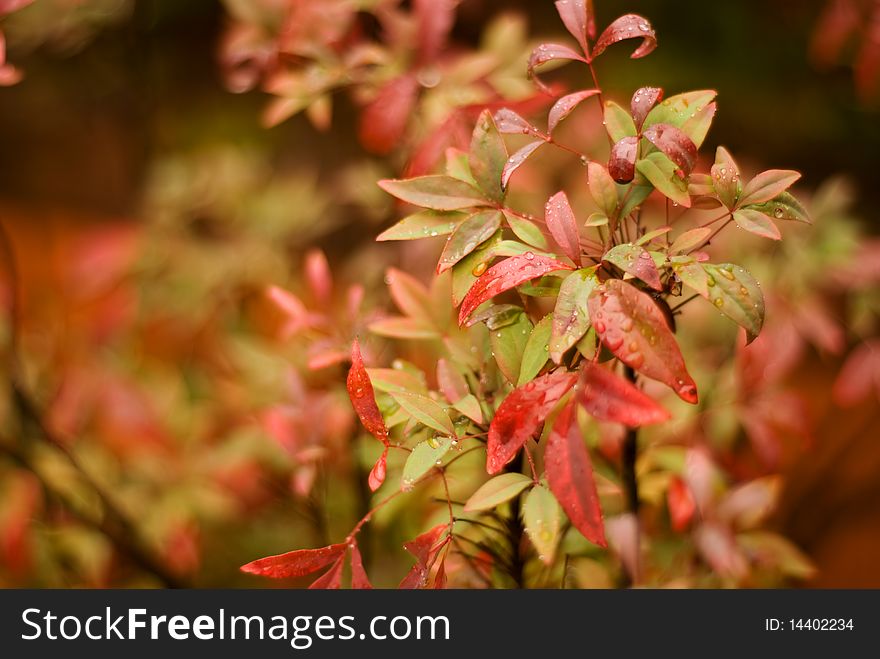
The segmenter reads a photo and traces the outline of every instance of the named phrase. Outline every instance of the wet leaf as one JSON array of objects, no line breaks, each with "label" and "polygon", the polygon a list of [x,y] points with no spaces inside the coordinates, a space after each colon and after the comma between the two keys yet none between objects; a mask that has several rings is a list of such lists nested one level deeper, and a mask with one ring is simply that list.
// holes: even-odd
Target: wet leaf
[{"label": "wet leaf", "polygon": [[759,236],[775,240],[780,240],[782,236],[778,228],[768,216],[756,210],[748,208],[743,208],[733,212],[733,218],[736,224],[742,229]]},{"label": "wet leaf", "polygon": [[440,524],[409,542],[404,544],[404,548],[415,557],[417,562],[399,585],[399,589],[415,589],[423,587],[427,584],[431,565],[435,562],[437,555],[448,540],[440,538],[449,529],[448,524]]},{"label": "wet leaf", "polygon": [[697,153],[697,148],[693,141],[681,130],[669,124],[658,123],[644,129],[643,136],[662,152],[687,175],[692,171],[696,163]]},{"label": "wet leaf", "polygon": [[543,140],[537,140],[525,145],[508,158],[502,170],[501,183],[504,189],[508,188],[509,181],[514,173],[537,149],[547,143]]},{"label": "wet leaf", "polygon": [[606,216],[611,217],[616,212],[618,203],[618,195],[616,186],[612,178],[605,167],[598,163],[591,161],[588,165],[588,180],[589,190],[593,199]]},{"label": "wet leaf", "polygon": [[740,206],[763,203],[772,200],[785,191],[801,177],[799,172],[788,170],[767,170],[759,174],[749,181],[743,189],[739,202]]},{"label": "wet leaf", "polygon": [[522,241],[539,249],[544,250],[548,249],[548,242],[540,228],[532,221],[518,216],[511,213],[505,212],[504,215],[508,225],[516,236]]},{"label": "wet leaf", "polygon": [[731,209],[735,207],[742,188],[740,181],[739,167],[727,150],[722,147],[717,147],[715,163],[711,169],[712,182],[715,191],[725,208]]},{"label": "wet leaf", "polygon": [[708,276],[703,268],[701,264],[692,259],[682,262],[673,262],[673,268],[675,272],[684,284],[688,286],[703,296],[708,298]]},{"label": "wet leaf", "polygon": [[350,546],[351,576],[351,585],[352,589],[372,589],[373,587],[369,580],[363,565],[362,557],[358,547],[357,543],[353,541]]},{"label": "wet leaf", "polygon": [[376,403],[373,388],[363,362],[358,340],[356,339],[352,342],[351,357],[352,364],[347,377],[347,390],[353,406],[364,427],[384,444],[388,446],[388,430]]},{"label": "wet leaf", "polygon": [[502,173],[508,158],[507,148],[489,110],[484,110],[480,115],[473,132],[470,150],[469,163],[471,173],[480,188],[490,200],[500,203],[504,200],[504,190],[502,184]]},{"label": "wet leaf", "polygon": [[345,543],[340,543],[317,549],[307,549],[297,550],[256,560],[241,567],[241,571],[251,574],[273,578],[289,578],[305,576],[333,563],[343,556],[347,547]]},{"label": "wet leaf", "polygon": [[615,143],[612,148],[608,166],[608,172],[615,181],[620,184],[625,184],[630,182],[634,179],[636,162],[638,155],[638,137],[624,137]]},{"label": "wet leaf", "polygon": [[562,510],[552,493],[543,486],[534,486],[526,496],[523,508],[523,518],[527,535],[536,549],[540,560],[547,565],[552,564],[560,538],[562,522]]},{"label": "wet leaf", "polygon": [[479,401],[473,394],[467,394],[452,405],[455,409],[476,423],[482,425],[484,420]]},{"label": "wet leaf", "polygon": [[383,483],[387,474],[387,463],[388,447],[386,446],[382,453],[375,463],[368,476],[368,485],[371,491],[376,491]]},{"label": "wet leaf", "polygon": [[593,474],[592,464],[577,423],[575,402],[571,401],[561,411],[550,432],[544,455],[544,461],[549,488],[575,528],[588,540],[602,547],[606,547],[603,518]]},{"label": "wet leaf", "polygon": [[473,214],[463,221],[455,230],[446,242],[437,267],[438,274],[442,273],[451,268],[462,259],[476,249],[483,243],[492,237],[501,225],[502,213],[493,209]]},{"label": "wet leaf", "polygon": [[487,270],[479,277],[465,296],[462,302],[459,314],[459,326],[463,325],[470,315],[482,304],[497,295],[530,280],[556,270],[571,270],[572,267],[554,259],[538,255],[531,252],[527,252],[522,255],[508,258],[496,264]]},{"label": "wet leaf", "polygon": [[[667,98],[651,110],[645,120],[644,126],[647,127],[657,123],[669,124],[678,128],[683,128],[687,122],[704,111],[706,107],[713,101],[717,94],[715,90],[699,90],[675,95]],[[691,136],[692,141],[695,136]]]},{"label": "wet leaf", "polygon": [[554,311],[549,353],[554,362],[560,364],[563,354],[577,343],[589,328],[590,322],[589,313],[587,307],[587,300],[591,292],[599,283],[595,275],[595,267],[572,272],[562,282]]},{"label": "wet leaf", "polygon": [[611,138],[612,142],[616,143],[627,137],[637,137],[638,131],[632,117],[623,107],[613,101],[606,101],[604,109],[604,122],[606,130]]},{"label": "wet leaf", "polygon": [[630,243],[626,243],[615,246],[605,253],[602,260],[616,266],[625,272],[639,279],[658,291],[662,289],[658,270],[651,255],[643,247]]},{"label": "wet leaf", "polygon": [[727,263],[715,265],[704,262],[702,266],[708,277],[708,293],[707,297],[720,312],[745,329],[747,334],[747,343],[751,343],[759,334],[764,321],[764,299],[758,283],[742,266]]},{"label": "wet leaf", "polygon": [[663,97],[663,89],[654,87],[642,87],[635,92],[631,100],[631,115],[637,130],[641,130],[645,120],[648,114],[653,108]]},{"label": "wet leaf", "polygon": [[497,410],[489,428],[487,448],[487,471],[491,474],[498,473],[518,452],[528,439],[532,437],[561,396],[574,386],[577,375],[560,369],[552,373],[541,376],[517,388],[506,397]]},{"label": "wet leaf", "polygon": [[525,313],[518,313],[514,323],[490,332],[490,343],[495,361],[505,378],[513,384],[517,381],[521,367],[522,356],[530,334],[533,328],[531,322]]},{"label": "wet leaf", "polygon": [[537,375],[547,362],[549,353],[549,344],[553,323],[553,313],[547,315],[534,326],[526,344],[522,357],[519,376],[516,385],[520,386],[531,380]]},{"label": "wet leaf", "polygon": [[588,49],[587,36],[595,36],[595,19],[591,0],[556,0],[555,5],[558,13],[568,31],[578,42],[585,53]]},{"label": "wet leaf", "polygon": [[599,89],[592,89],[590,90],[584,90],[566,95],[560,98],[552,107],[548,115],[548,132],[552,134],[559,123],[565,118],[584,100],[600,93]]},{"label": "wet leaf", "polygon": [[402,490],[409,490],[423,476],[435,466],[452,447],[453,438],[445,436],[435,436],[421,442],[415,446],[405,462],[402,475]]},{"label": "wet leaf", "polygon": [[447,413],[441,405],[430,398],[416,393],[398,392],[388,392],[391,396],[411,418],[428,427],[454,437],[456,434],[455,429]]},{"label": "wet leaf", "polygon": [[593,292],[589,300],[590,315],[597,334],[605,346],[619,359],[638,372],[667,384],[686,402],[697,403],[697,393],[695,383],[687,371],[681,352],[663,313],[651,298],[631,285],[620,280],[608,280]]},{"label": "wet leaf", "polygon": [[580,262],[580,237],[575,217],[565,192],[560,191],[551,197],[545,205],[545,219],[548,229],[564,254],[573,260],[576,264]]},{"label": "wet leaf", "polygon": [[459,305],[477,280],[488,268],[491,261],[496,255],[496,251],[502,240],[502,231],[500,230],[488,240],[452,268],[452,299],[455,306]]},{"label": "wet leaf", "polygon": [[321,589],[338,590],[341,586],[341,582],[344,563],[344,553],[332,566],[327,572],[312,583],[308,589]]},{"label": "wet leaf", "polygon": [[632,383],[601,366],[588,362],[583,367],[578,383],[577,401],[595,418],[599,420],[625,424],[630,427],[637,427],[664,422],[670,418],[669,413]]},{"label": "wet leaf", "polygon": [[517,113],[507,108],[504,108],[497,111],[494,116],[494,120],[499,131],[504,134],[533,134],[537,135],[541,133],[537,128]]},{"label": "wet leaf", "polygon": [[751,204],[744,208],[758,211],[763,213],[778,220],[791,220],[809,224],[812,223],[806,210],[794,196],[787,192],[783,192],[772,200],[761,204]]},{"label": "wet leaf", "polygon": [[381,233],[375,240],[380,241],[413,240],[449,234],[454,230],[456,226],[465,216],[457,212],[449,212],[423,211],[404,218],[394,225]]},{"label": "wet leaf", "polygon": [[499,505],[516,497],[524,490],[533,484],[532,479],[520,473],[506,473],[493,478],[486,482],[469,498],[464,507],[464,512],[474,512],[493,509]]},{"label": "wet leaf", "polygon": [[487,205],[484,195],[480,190],[469,184],[458,179],[443,175],[431,175],[399,180],[387,179],[378,182],[380,187],[390,194],[402,200],[415,205],[435,210],[448,211],[458,210]]},{"label": "wet leaf", "polygon": [[630,57],[634,59],[646,56],[656,48],[657,44],[656,35],[652,26],[646,19],[635,14],[626,14],[613,21],[602,33],[597,40],[592,51],[592,58],[594,59],[603,53],[607,47],[624,40],[636,38],[642,38],[642,42]]},{"label": "wet leaf", "polygon": [[712,102],[697,110],[695,114],[685,121],[681,126],[681,131],[691,139],[697,148],[701,147],[708,133],[717,110],[717,104]]},{"label": "wet leaf", "polygon": [[551,89],[539,79],[535,72],[535,68],[552,61],[577,61],[586,62],[584,56],[578,53],[569,47],[561,44],[549,43],[543,43],[536,48],[531,54],[528,62],[527,73],[529,78],[533,80],[538,88],[548,94],[553,93]]},{"label": "wet leaf", "polygon": [[686,208],[692,206],[686,182],[677,174],[678,168],[671,160],[662,153],[655,152],[650,154],[636,163],[636,169],[662,194],[674,202]]},{"label": "wet leaf", "polygon": [[711,235],[712,229],[708,227],[697,227],[697,228],[689,230],[679,235],[672,243],[669,249],[670,254],[686,252],[704,243],[705,239]]}]

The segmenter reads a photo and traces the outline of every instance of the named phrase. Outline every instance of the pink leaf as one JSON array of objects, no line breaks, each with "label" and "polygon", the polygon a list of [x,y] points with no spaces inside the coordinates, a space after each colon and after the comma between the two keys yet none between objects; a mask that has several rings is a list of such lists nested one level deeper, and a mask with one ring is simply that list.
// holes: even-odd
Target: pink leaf
[{"label": "pink leaf", "polygon": [[609,173],[616,182],[622,184],[628,183],[633,180],[635,173],[635,165],[638,154],[638,144],[639,138],[634,136],[628,136],[621,139],[613,145],[608,164],[608,169]]},{"label": "pink leaf", "polygon": [[388,447],[388,430],[376,403],[374,391],[363,362],[358,340],[356,339],[352,343],[351,358],[352,364],[347,377],[347,388],[351,402],[365,428]]},{"label": "pink leaf", "polygon": [[651,254],[641,246],[630,243],[624,243],[614,247],[603,255],[602,260],[618,267],[625,272],[641,280],[657,291],[663,290],[658,269]]},{"label": "pink leaf", "polygon": [[413,5],[418,22],[420,59],[423,63],[432,64],[445,46],[450,31],[455,20],[456,6],[460,0],[414,0]]},{"label": "pink leaf", "polygon": [[686,402],[697,403],[697,392],[695,383],[687,371],[681,352],[663,313],[651,297],[622,280],[612,278],[591,293],[588,304],[593,325],[599,337],[609,350],[624,363],[640,373],[667,384]]},{"label": "pink leaf", "polygon": [[756,235],[774,240],[781,240],[782,235],[779,229],[770,217],[756,210],[749,208],[744,208],[734,211],[733,218],[737,226],[742,229]]},{"label": "pink leaf", "polygon": [[696,163],[697,153],[697,148],[693,141],[683,132],[674,126],[667,124],[660,123],[649,126],[642,135],[661,151],[687,175],[692,171]]},{"label": "pink leaf", "polygon": [[459,401],[471,392],[464,377],[447,359],[440,358],[437,363],[436,373],[439,388],[448,402],[453,404]]},{"label": "pink leaf", "polygon": [[495,113],[494,118],[497,129],[504,134],[541,134],[537,128],[515,112],[506,108],[502,108]]},{"label": "pink leaf", "polygon": [[361,114],[358,134],[360,141],[367,150],[380,155],[388,154],[401,142],[417,98],[419,86],[415,76],[407,74],[389,81],[379,92],[375,99],[365,107]]},{"label": "pink leaf", "polygon": [[327,572],[312,583],[308,589],[325,589],[338,590],[341,585],[342,574],[344,565],[344,553],[332,566]]},{"label": "pink leaf", "polygon": [[609,46],[627,39],[639,38],[644,39],[637,49],[632,53],[631,58],[640,58],[646,56],[656,48],[657,44],[656,35],[652,26],[645,18],[634,14],[628,14],[618,18],[604,30],[596,42],[592,54],[593,59],[599,56]]},{"label": "pink leaf", "polygon": [[595,19],[591,0],[556,0],[555,5],[558,13],[569,33],[577,40],[584,52],[588,50],[587,36],[595,37]]},{"label": "pink leaf", "polygon": [[577,264],[580,259],[580,238],[576,220],[565,192],[561,191],[551,197],[545,205],[545,220],[548,228],[555,241],[559,244],[564,254],[570,258]]},{"label": "pink leaf", "polygon": [[319,249],[310,249],[306,256],[304,268],[304,273],[310,289],[314,298],[317,302],[327,304],[333,292],[333,284],[331,270],[325,254]]},{"label": "pink leaf", "polygon": [[649,112],[663,97],[663,89],[654,87],[644,87],[638,89],[634,94],[631,100],[631,113],[637,130],[641,130],[644,122]]},{"label": "pink leaf", "polygon": [[459,326],[463,326],[471,314],[483,303],[501,293],[532,279],[557,270],[572,270],[571,266],[551,258],[538,255],[530,252],[508,258],[494,265],[477,279],[462,301],[458,320]]},{"label": "pink leaf", "polygon": [[518,150],[512,155],[507,160],[502,171],[502,175],[501,180],[502,188],[506,189],[510,179],[515,171],[540,147],[546,142],[542,139],[527,144]]},{"label": "pink leaf", "polygon": [[760,173],[748,182],[744,187],[738,203],[740,207],[751,204],[758,204],[772,200],[791,186],[801,177],[800,173],[790,170],[768,170]]},{"label": "pink leaf", "polygon": [[381,486],[385,479],[387,470],[387,460],[388,448],[386,447],[383,451],[380,457],[374,465],[369,474],[368,479],[368,484],[371,491],[375,491]]},{"label": "pink leaf", "polygon": [[550,433],[544,456],[545,466],[549,487],[573,524],[586,539],[602,547],[607,546],[601,509],[593,476],[592,464],[577,423],[575,402],[571,401],[558,416]]},{"label": "pink leaf", "polygon": [[551,61],[558,60],[565,60],[587,62],[584,57],[569,47],[561,44],[549,43],[545,43],[538,46],[532,53],[529,59],[528,66],[528,74],[529,78],[533,79],[538,88],[547,93],[551,93],[550,88],[538,78],[534,71],[535,68]]},{"label": "pink leaf", "polygon": [[670,418],[669,413],[656,402],[630,382],[616,375],[606,368],[588,362],[584,364],[579,381],[578,402],[597,420],[621,423],[631,427],[636,427],[663,422]]},{"label": "pink leaf", "polygon": [[600,93],[598,89],[585,90],[566,95],[559,99],[552,107],[548,116],[548,131],[552,133],[560,121],[565,118],[584,100]]},{"label": "pink leaf", "polygon": [[347,547],[345,543],[340,543],[317,549],[305,549],[292,551],[284,554],[271,556],[256,560],[241,567],[241,571],[252,574],[272,578],[283,578],[300,577],[315,572],[339,559],[343,555]]},{"label": "pink leaf", "polygon": [[491,474],[498,473],[516,454],[525,443],[535,432],[561,396],[571,389],[577,378],[576,374],[562,370],[558,370],[552,373],[541,376],[512,391],[503,401],[496,412],[489,429],[487,447],[487,471]]}]

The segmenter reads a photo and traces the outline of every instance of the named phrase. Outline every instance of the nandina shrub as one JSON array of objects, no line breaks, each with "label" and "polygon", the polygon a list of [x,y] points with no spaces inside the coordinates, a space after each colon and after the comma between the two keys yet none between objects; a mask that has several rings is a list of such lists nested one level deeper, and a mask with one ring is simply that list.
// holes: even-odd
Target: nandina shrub
[{"label": "nandina shrub", "polygon": [[[689,530],[698,555],[717,575],[735,584],[747,576],[750,562],[777,553],[793,574],[809,571],[786,542],[752,537],[752,552],[733,533],[754,523],[775,485],[760,479],[719,496],[720,471],[703,446],[648,446],[656,470],[636,468],[642,428],[670,422],[663,386],[688,405],[699,405],[698,383],[690,373],[675,333],[682,308],[701,297],[744,330],[746,345],[759,336],[764,320],[764,299],[759,284],[743,266],[714,259],[706,250],[729,225],[775,241],[782,237],[776,221],[809,222],[806,210],[788,190],[801,176],[790,170],[767,170],[746,181],[729,152],[720,146],[708,171],[700,171],[699,155],[716,110],[715,91],[702,90],[665,97],[662,88],[642,87],[632,95],[629,110],[606,98],[592,64],[611,46],[630,39],[639,40],[632,58],[647,56],[657,46],[656,35],[649,21],[633,13],[617,18],[598,37],[590,1],[560,0],[556,8],[578,47],[546,42],[533,51],[527,70],[544,93],[553,93],[535,72],[549,62],[579,62],[592,77],[593,87],[564,95],[553,104],[544,130],[508,108],[480,114],[468,150],[447,149],[445,173],[379,182],[382,188],[403,202],[421,208],[381,234],[379,240],[412,240],[443,235],[446,239],[430,290],[402,271],[389,272],[390,292],[402,315],[371,323],[371,333],[396,340],[431,342],[437,365],[427,371],[401,361],[392,369],[366,368],[358,339],[352,345],[347,388],[358,417],[381,449],[367,480],[372,490],[391,489],[339,544],[259,559],[241,569],[271,577],[303,577],[330,566],[312,587],[340,587],[346,562],[350,563],[352,588],[369,586],[356,541],[365,524],[393,500],[419,486],[436,487],[440,523],[404,546],[417,560],[400,587],[444,587],[451,575],[457,585],[515,586],[566,584],[568,561],[580,556],[601,560],[610,539],[623,583],[645,583],[642,542],[652,529],[642,520],[640,486],[662,474],[670,529],[679,535]],[[517,169],[541,148],[563,149],[585,174],[574,206],[564,190],[546,200],[543,218],[515,208],[506,200]],[[558,127],[580,104],[599,102],[610,149],[608,158],[558,140]],[[511,154],[503,135],[525,136],[529,140]],[[472,482],[476,454],[491,479]],[[525,550],[521,537],[527,536],[533,551]],[[596,456],[603,468],[594,473]]]}]

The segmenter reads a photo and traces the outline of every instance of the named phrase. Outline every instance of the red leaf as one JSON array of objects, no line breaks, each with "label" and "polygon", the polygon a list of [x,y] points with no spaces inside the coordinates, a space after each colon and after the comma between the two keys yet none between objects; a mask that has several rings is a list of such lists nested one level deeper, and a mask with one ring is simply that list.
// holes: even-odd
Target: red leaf
[{"label": "red leaf", "polygon": [[333,589],[337,590],[340,588],[343,568],[344,564],[344,553],[326,573],[313,582],[308,589]]},{"label": "red leaf", "polygon": [[663,91],[661,88],[649,87],[644,87],[637,90],[634,94],[631,100],[631,112],[637,131],[641,129],[646,118],[651,109],[663,98]]},{"label": "red leaf", "polygon": [[850,407],[857,404],[873,394],[876,399],[880,399],[880,339],[875,338],[866,341],[855,348],[845,362],[839,373],[833,386],[833,399],[840,407]]},{"label": "red leaf", "polygon": [[506,108],[502,108],[495,113],[494,120],[499,131],[504,134],[541,134],[537,128],[515,112]]},{"label": "red leaf", "polygon": [[548,118],[548,131],[552,133],[560,121],[565,118],[584,100],[600,93],[598,89],[585,90],[566,95],[561,98],[554,104],[549,113]]},{"label": "red leaf", "polygon": [[352,364],[347,377],[347,389],[353,406],[365,428],[388,447],[388,430],[376,403],[373,388],[363,362],[358,340],[356,339],[352,343],[351,358]]},{"label": "red leaf", "polygon": [[503,190],[507,188],[510,179],[515,171],[540,147],[546,142],[542,139],[527,144],[521,148],[508,158],[502,171],[501,183]]},{"label": "red leaf", "polygon": [[629,136],[621,139],[613,145],[608,165],[608,170],[613,179],[618,183],[623,184],[631,182],[635,174],[635,165],[638,153],[638,142],[639,138],[634,136]]},{"label": "red leaf", "polygon": [[558,416],[550,433],[544,456],[544,461],[549,487],[573,524],[584,537],[603,548],[607,546],[601,509],[593,476],[592,464],[577,423],[575,402],[571,401]]},{"label": "red leaf", "polygon": [[653,144],[688,175],[696,164],[697,148],[693,141],[682,131],[674,126],[667,124],[660,123],[649,126],[642,135]]},{"label": "red leaf", "polygon": [[622,280],[612,279],[593,291],[588,301],[588,305],[592,322],[599,337],[609,350],[624,363],[642,374],[667,384],[684,400],[691,403],[697,403],[697,393],[695,383],[687,371],[681,352],[663,313],[649,296]]},{"label": "red leaf", "polygon": [[551,197],[545,205],[545,221],[551,234],[561,248],[564,254],[570,258],[577,264],[580,260],[580,237],[575,217],[565,192],[561,191]]},{"label": "red leaf", "polygon": [[399,589],[414,589],[424,587],[427,582],[430,568],[440,550],[446,543],[447,538],[440,542],[441,535],[449,528],[449,524],[440,524],[425,533],[420,535],[413,540],[404,544],[404,548],[416,558],[417,562],[399,585]]},{"label": "red leaf", "polygon": [[646,56],[656,48],[657,44],[656,35],[653,28],[645,18],[634,14],[628,14],[618,18],[604,30],[596,42],[592,54],[592,59],[596,58],[609,46],[627,39],[642,38],[642,42],[636,50],[632,53],[631,58],[640,58]]},{"label": "red leaf", "polygon": [[458,320],[459,326],[463,326],[470,315],[483,303],[495,296],[534,278],[539,277],[556,270],[572,270],[571,266],[553,259],[527,252],[523,254],[508,258],[494,265],[477,279],[462,301]]},{"label": "red leaf", "polygon": [[591,0],[556,0],[555,5],[558,13],[566,28],[579,43],[585,53],[588,49],[587,36],[595,36],[595,19]]},{"label": "red leaf", "polygon": [[440,358],[437,363],[436,371],[439,390],[440,389],[449,404],[454,404],[470,393],[470,391],[464,376],[446,359]]},{"label": "red leaf", "polygon": [[594,417],[599,420],[621,423],[631,427],[636,427],[663,422],[670,418],[669,413],[656,402],[630,382],[616,375],[606,368],[587,362],[584,366],[578,383],[579,389],[578,402]]},{"label": "red leaf", "polygon": [[558,400],[574,385],[577,375],[561,369],[537,378],[512,391],[503,401],[496,412],[489,429],[487,448],[487,473],[496,474],[511,460],[544,420]]},{"label": "red leaf", "polygon": [[380,155],[388,154],[399,144],[403,137],[417,97],[419,85],[415,77],[407,74],[389,81],[379,92],[375,99],[364,108],[360,117],[359,134],[360,141],[367,150]]},{"label": "red leaf", "polygon": [[694,499],[687,485],[679,477],[673,477],[667,491],[667,503],[669,511],[672,529],[677,532],[682,532],[688,527],[694,515],[696,508]]},{"label": "red leaf", "polygon": [[344,555],[347,545],[340,543],[317,549],[304,549],[258,559],[241,567],[241,571],[252,574],[272,578],[281,578],[300,577],[315,572],[332,563]]},{"label": "red leaf", "polygon": [[321,249],[310,249],[306,256],[304,268],[304,274],[314,298],[316,302],[325,304],[329,302],[333,291],[333,284],[331,270],[325,254]]},{"label": "red leaf", "polygon": [[431,65],[446,44],[449,33],[455,20],[455,11],[459,0],[414,0],[413,5],[418,21],[420,56],[421,62]]},{"label": "red leaf", "polygon": [[528,75],[543,92],[551,94],[551,90],[546,84],[542,82],[534,72],[535,68],[541,65],[554,60],[571,60],[585,62],[587,61],[584,57],[569,47],[561,44],[549,43],[545,43],[538,46],[532,53],[529,59],[528,66]]},{"label": "red leaf", "polygon": [[368,578],[363,565],[362,557],[356,542],[353,542],[350,548],[351,556],[351,587],[354,589],[374,589]]},{"label": "red leaf", "polygon": [[369,474],[368,479],[368,484],[371,491],[375,491],[381,486],[385,479],[387,470],[387,460],[388,448],[386,447],[380,457],[374,465]]}]

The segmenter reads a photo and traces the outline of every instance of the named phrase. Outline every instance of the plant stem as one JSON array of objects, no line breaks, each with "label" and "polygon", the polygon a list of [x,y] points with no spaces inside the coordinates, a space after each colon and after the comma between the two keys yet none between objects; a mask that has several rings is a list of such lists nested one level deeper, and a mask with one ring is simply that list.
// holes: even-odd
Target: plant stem
[{"label": "plant stem", "polygon": [[[628,510],[633,517],[636,525],[636,531],[634,552],[636,557],[634,570],[634,574],[630,575],[630,585],[637,584],[640,577],[638,568],[640,553],[639,491],[636,470],[636,465],[638,449],[638,428],[629,428],[624,439],[622,450],[622,481]],[[635,370],[627,366],[624,370],[626,379],[634,384],[636,380]]]}]

